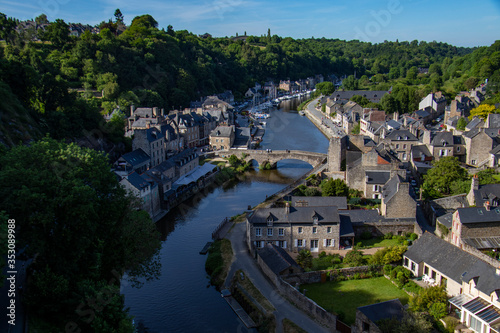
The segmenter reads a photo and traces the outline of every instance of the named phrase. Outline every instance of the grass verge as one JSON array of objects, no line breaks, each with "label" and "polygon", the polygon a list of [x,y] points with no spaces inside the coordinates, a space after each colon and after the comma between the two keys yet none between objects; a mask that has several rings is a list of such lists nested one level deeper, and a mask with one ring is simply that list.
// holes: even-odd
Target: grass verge
[{"label": "grass verge", "polygon": [[222,239],[214,242],[210,248],[205,265],[206,272],[210,275],[211,279],[210,280],[211,284],[219,288],[223,285],[231,264],[233,253],[230,241],[226,239]]},{"label": "grass verge", "polygon": [[307,333],[307,331],[303,329],[296,324],[292,321],[287,318],[286,318],[282,320],[283,329],[284,333]]},{"label": "grass verge", "polygon": [[404,304],[408,303],[409,299],[408,294],[394,286],[389,280],[384,277],[378,277],[376,278],[355,280],[339,281],[302,285],[301,290],[306,289],[306,296],[313,300],[327,311],[337,314],[343,322],[349,325],[353,324],[355,320],[355,314],[358,307],[390,300],[397,298]]},{"label": "grass verge", "polygon": [[[242,270],[237,270],[234,277],[233,283],[237,282],[268,312],[274,312],[275,308],[272,305],[267,299],[253,284],[250,279],[246,276]],[[243,274],[244,278],[242,281],[241,274]]]}]

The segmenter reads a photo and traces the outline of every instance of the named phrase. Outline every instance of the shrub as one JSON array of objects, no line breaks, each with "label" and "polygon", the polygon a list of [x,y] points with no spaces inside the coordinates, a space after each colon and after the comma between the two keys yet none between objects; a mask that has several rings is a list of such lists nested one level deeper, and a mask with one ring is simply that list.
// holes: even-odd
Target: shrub
[{"label": "shrub", "polygon": [[323,252],[319,253],[318,257],[321,258],[327,257],[326,256],[326,252],[325,251],[321,251]]},{"label": "shrub", "polygon": [[352,267],[359,266],[361,266],[364,262],[364,260],[362,252],[358,250],[354,249],[347,253],[344,259],[344,263],[345,263]]},{"label": "shrub", "polygon": [[394,233],[390,232],[384,235],[384,239],[393,239],[393,234]]},{"label": "shrub", "polygon": [[383,269],[385,275],[390,276],[391,271],[392,273],[393,267],[393,266],[387,264],[387,265],[384,266]]},{"label": "shrub", "polygon": [[372,236],[371,232],[367,231],[363,231],[361,234],[360,238],[363,240],[367,240],[372,238]]},{"label": "shrub", "polygon": [[429,314],[431,314],[435,319],[439,319],[445,317],[447,313],[447,308],[446,303],[440,302],[438,303],[434,303],[430,306],[429,310]]}]

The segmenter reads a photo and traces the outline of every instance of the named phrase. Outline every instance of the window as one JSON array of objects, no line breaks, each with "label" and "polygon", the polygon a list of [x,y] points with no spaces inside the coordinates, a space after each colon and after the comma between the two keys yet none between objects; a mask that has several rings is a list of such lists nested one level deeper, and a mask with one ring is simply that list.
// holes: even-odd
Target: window
[{"label": "window", "polygon": [[457,147],[457,152],[460,152],[460,147]]},{"label": "window", "polygon": [[369,323],[365,322],[363,322],[362,328],[364,333],[365,331],[368,332],[370,331],[370,327]]},{"label": "window", "polygon": [[280,236],[284,236],[284,228],[279,228],[278,231],[278,235]]},{"label": "window", "polygon": [[255,230],[255,234],[258,238],[259,237],[262,235],[261,232],[261,228],[256,228]]},{"label": "window", "polygon": [[334,239],[325,239],[325,245],[326,247],[330,247],[334,246]]},{"label": "window", "polygon": [[373,194],[372,197],[374,199],[380,199],[380,195],[378,194]]},{"label": "window", "polygon": [[403,149],[406,149],[407,147],[407,145],[405,144],[403,144]]},{"label": "window", "polygon": [[303,247],[304,245],[303,244],[303,240],[301,239],[297,239],[297,247]]},{"label": "window", "polygon": [[381,186],[379,185],[373,185],[373,192],[380,192],[380,190]]},{"label": "window", "polygon": [[408,258],[405,257],[404,260],[404,266],[407,267],[408,267],[409,262]]},{"label": "window", "polygon": [[317,233],[317,227],[313,227],[312,229],[312,233]]},{"label": "window", "polygon": [[471,163],[472,165],[476,165],[476,160],[472,160]]},{"label": "window", "polygon": [[311,249],[317,249],[318,247],[318,243],[319,243],[317,239],[316,240],[312,240],[310,241],[311,247],[310,245]]},{"label": "window", "polygon": [[255,244],[256,244],[256,248],[262,248],[263,246],[263,241],[256,241]]},{"label": "window", "polygon": [[314,224],[318,224],[318,217],[316,216],[313,217],[313,222]]},{"label": "window", "polygon": [[396,144],[396,149],[399,149],[399,144]]},{"label": "window", "polygon": [[402,156],[402,160],[406,160],[407,158],[407,153],[403,153]]},{"label": "window", "polygon": [[327,227],[327,233],[331,233],[332,229],[331,227]]},{"label": "window", "polygon": [[278,245],[280,248],[285,248],[286,246],[286,241],[280,241],[279,240]]},{"label": "window", "polygon": [[413,261],[411,264],[411,270],[414,271],[415,271],[415,264]]},{"label": "window", "polygon": [[267,231],[267,236],[273,236],[273,229],[272,228],[268,228]]},{"label": "window", "polygon": [[298,232],[299,234],[303,233],[303,227],[298,227]]},{"label": "window", "polygon": [[269,216],[267,220],[267,224],[268,226],[272,226],[273,224],[273,220],[271,216]]}]

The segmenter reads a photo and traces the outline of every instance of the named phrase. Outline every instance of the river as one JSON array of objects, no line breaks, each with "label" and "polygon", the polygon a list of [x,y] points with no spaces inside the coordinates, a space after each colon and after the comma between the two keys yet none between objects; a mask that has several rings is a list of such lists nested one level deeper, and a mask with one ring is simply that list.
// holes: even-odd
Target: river
[{"label": "river", "polygon": [[[223,188],[219,187],[201,194],[168,214],[164,219],[157,223],[158,229],[162,233],[161,264],[161,275],[158,280],[146,282],[137,290],[123,281],[122,292],[125,296],[125,302],[136,322],[144,325],[150,333],[171,332],[233,332],[240,331],[242,324],[229,306],[216,290],[210,286],[204,267],[206,256],[198,254],[206,242],[211,240],[211,233],[224,217],[229,217],[242,213],[249,205],[254,206],[263,201],[266,197],[278,191],[311,169],[310,165],[301,161],[287,160],[278,163],[277,170],[256,170],[246,173],[241,181],[232,183]],[[271,117],[267,120],[266,131],[261,149],[295,149],[326,153],[328,148],[328,140],[307,118],[299,115],[294,109],[301,102],[296,99],[282,102],[279,110],[270,111]]]}]

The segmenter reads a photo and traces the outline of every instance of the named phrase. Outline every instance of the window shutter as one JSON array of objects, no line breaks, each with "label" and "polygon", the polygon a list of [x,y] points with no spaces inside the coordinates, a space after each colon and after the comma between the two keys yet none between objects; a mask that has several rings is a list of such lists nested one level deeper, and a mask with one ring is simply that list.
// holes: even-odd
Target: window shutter
[{"label": "window shutter", "polygon": [[331,246],[335,246],[335,239],[332,239],[331,242]]},{"label": "window shutter", "polygon": [[323,239],[323,246],[326,247],[327,240],[325,239]]},{"label": "window shutter", "polygon": [[298,241],[296,238],[294,241],[294,247],[298,247]]},{"label": "window shutter", "polygon": [[275,241],[275,245],[278,246],[279,246],[279,241]]},{"label": "window shutter", "polygon": [[284,248],[287,248],[287,241],[284,241]]}]

